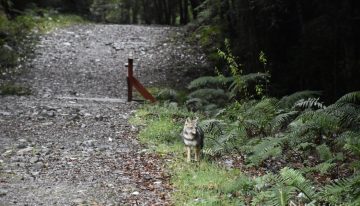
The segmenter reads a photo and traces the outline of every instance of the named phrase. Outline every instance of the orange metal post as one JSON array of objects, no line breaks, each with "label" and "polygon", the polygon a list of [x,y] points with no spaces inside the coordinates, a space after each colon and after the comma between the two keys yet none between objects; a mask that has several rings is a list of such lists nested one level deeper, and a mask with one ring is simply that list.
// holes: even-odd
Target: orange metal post
[{"label": "orange metal post", "polygon": [[128,102],[131,102],[132,100],[132,87],[133,83],[132,85],[133,71],[133,59],[129,58],[128,61],[128,74],[127,78],[128,90]]},{"label": "orange metal post", "polygon": [[127,82],[128,84],[128,102],[132,101],[132,87],[135,87],[144,98],[152,102],[152,103],[156,102],[156,100],[146,89],[133,75],[133,60],[132,58],[128,58],[128,66],[127,64],[128,70]]}]

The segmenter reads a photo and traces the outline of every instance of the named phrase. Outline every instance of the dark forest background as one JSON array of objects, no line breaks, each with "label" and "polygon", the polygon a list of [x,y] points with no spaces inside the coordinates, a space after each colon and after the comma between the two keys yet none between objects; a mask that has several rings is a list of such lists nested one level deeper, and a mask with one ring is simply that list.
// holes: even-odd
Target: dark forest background
[{"label": "dark forest background", "polygon": [[[30,9],[38,11],[38,15],[42,15],[40,8],[51,8],[62,12],[77,13],[97,22],[128,24],[144,24],[187,25],[189,36],[201,43],[215,64],[221,68],[221,62],[215,55],[217,48],[223,48],[225,37],[230,40],[233,53],[244,66],[243,70],[247,73],[268,71],[271,76],[271,87],[270,91],[272,95],[279,96],[306,89],[323,91],[324,101],[332,101],[350,91],[358,90],[360,86],[359,76],[360,72],[360,1],[352,0],[337,1],[333,0],[193,0],[29,0],[1,0],[0,15],[6,16],[9,20]],[[257,60],[261,50],[266,54],[268,62],[266,68]]]}]

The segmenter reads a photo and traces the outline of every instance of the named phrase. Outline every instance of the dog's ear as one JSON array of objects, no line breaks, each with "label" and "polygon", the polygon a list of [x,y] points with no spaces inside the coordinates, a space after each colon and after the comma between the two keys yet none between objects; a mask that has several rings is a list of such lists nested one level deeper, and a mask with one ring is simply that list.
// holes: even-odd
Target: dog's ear
[{"label": "dog's ear", "polygon": [[192,122],[191,121],[190,117],[188,117],[185,122],[186,123]]}]

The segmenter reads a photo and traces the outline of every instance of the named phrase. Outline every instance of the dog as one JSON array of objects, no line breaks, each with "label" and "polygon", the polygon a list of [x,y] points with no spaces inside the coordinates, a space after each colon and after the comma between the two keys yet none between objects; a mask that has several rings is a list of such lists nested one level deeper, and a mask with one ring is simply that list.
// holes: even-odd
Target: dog
[{"label": "dog", "polygon": [[181,135],[187,151],[187,162],[191,162],[191,148],[195,148],[195,161],[199,161],[200,159],[200,152],[203,147],[204,143],[204,133],[200,126],[199,127],[198,122],[199,118],[198,117],[193,120],[189,118],[186,119]]}]

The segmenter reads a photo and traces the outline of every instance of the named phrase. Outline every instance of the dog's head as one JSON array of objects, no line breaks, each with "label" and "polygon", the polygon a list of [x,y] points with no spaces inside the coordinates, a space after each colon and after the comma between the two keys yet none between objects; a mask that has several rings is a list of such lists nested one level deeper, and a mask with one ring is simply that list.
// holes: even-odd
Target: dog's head
[{"label": "dog's head", "polygon": [[199,118],[197,117],[193,120],[189,118],[187,118],[185,122],[184,129],[188,134],[192,134],[195,135],[197,131],[197,126]]}]

